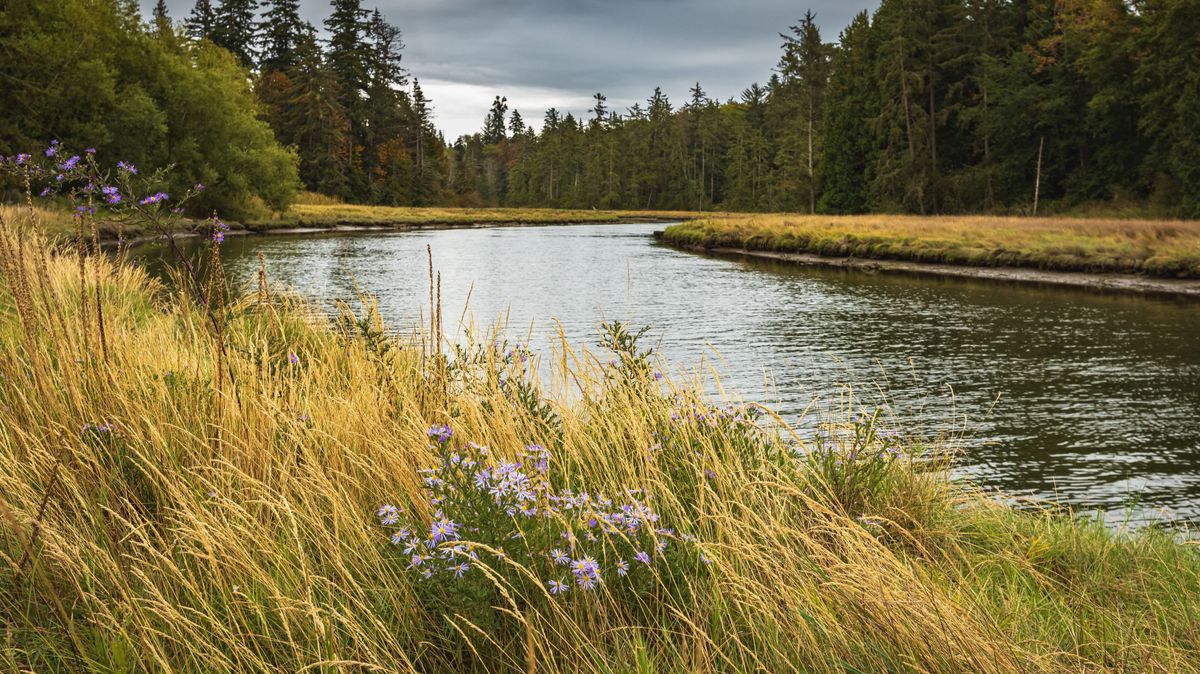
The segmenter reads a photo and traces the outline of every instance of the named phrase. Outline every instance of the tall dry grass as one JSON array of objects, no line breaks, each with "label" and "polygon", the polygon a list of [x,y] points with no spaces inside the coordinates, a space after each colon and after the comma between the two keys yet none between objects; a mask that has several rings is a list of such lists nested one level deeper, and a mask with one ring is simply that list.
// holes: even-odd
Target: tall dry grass
[{"label": "tall dry grass", "polygon": [[1200,221],[1075,218],[1029,218],[981,216],[948,216],[926,217],[896,215],[820,216],[781,214],[701,219],[666,228],[665,239],[676,244],[841,256],[983,266],[1019,266],[1053,270],[1137,273],[1168,277],[1200,278]]},{"label": "tall dry grass", "polygon": [[[382,324],[368,299],[331,319],[266,284],[239,296],[169,291],[126,262],[52,246],[6,215],[0,243],[0,662],[9,671],[152,671],[899,672],[1200,671],[1200,564],[1195,549],[1162,532],[1120,533],[1044,511],[1018,513],[951,482],[935,448],[906,436],[903,458],[876,465],[812,460],[815,439],[747,427],[734,431],[674,417],[681,406],[706,406],[691,383],[661,383],[569,345],[523,364],[496,352],[490,335],[451,358],[435,312],[398,334]],[[610,493],[641,486],[662,518],[691,533],[711,565],[657,567],[637,592],[625,591],[615,578],[595,592],[551,598],[541,586],[501,580],[480,597],[457,597],[449,580],[421,581],[372,517],[380,503],[398,503],[421,518],[431,515],[418,470],[434,460],[425,429],[449,422],[458,437],[488,445],[498,457],[514,457],[531,441],[551,448],[560,486]],[[835,431],[856,424],[849,415],[828,425]],[[868,482],[846,472],[861,466],[873,476]],[[675,450],[647,454],[668,437]]]}]

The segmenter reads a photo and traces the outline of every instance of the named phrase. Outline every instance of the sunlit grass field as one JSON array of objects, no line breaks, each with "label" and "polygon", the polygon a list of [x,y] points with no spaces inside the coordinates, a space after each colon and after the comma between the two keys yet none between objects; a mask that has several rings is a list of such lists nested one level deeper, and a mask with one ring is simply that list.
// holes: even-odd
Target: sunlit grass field
[{"label": "sunlit grass field", "polygon": [[369,297],[331,317],[260,278],[258,286],[228,295],[215,283],[169,291],[130,263],[51,245],[6,211],[0,231],[0,665],[5,671],[820,672],[1200,672],[1200,551],[1182,535],[1158,530],[1118,531],[1043,509],[1017,511],[951,479],[939,438],[921,437],[894,420],[853,404],[824,412],[817,432],[795,433],[752,404],[701,398],[697,381],[672,379],[629,330],[610,325],[605,346],[563,344],[555,353],[532,354],[498,334],[467,335],[440,311],[432,274],[429,309],[406,326],[383,326]]},{"label": "sunlit grass field", "polygon": [[1014,266],[1063,271],[1138,273],[1164,277],[1200,278],[1200,221],[1075,218],[1033,218],[970,216],[923,217],[892,215],[840,216],[814,216],[781,214],[697,219],[665,229],[665,240],[674,244],[712,248],[735,248],[779,252],[809,253],[826,256],[900,260],[974,266]]}]

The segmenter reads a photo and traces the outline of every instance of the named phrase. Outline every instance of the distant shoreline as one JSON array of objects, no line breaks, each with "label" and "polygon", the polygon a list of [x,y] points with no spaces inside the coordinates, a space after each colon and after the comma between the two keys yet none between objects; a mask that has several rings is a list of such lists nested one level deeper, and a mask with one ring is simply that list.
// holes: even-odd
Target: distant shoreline
[{"label": "distant shoreline", "polygon": [[681,250],[722,255],[748,257],[784,262],[799,265],[833,267],[870,272],[885,272],[958,277],[1007,282],[1064,285],[1105,291],[1171,295],[1200,301],[1200,279],[1168,279],[1140,275],[1099,272],[1050,271],[1012,266],[992,267],[846,257],[828,257],[814,254],[780,252],[731,247],[718,247],[710,248],[699,245],[678,243],[663,239],[661,232],[655,232],[655,239]]}]

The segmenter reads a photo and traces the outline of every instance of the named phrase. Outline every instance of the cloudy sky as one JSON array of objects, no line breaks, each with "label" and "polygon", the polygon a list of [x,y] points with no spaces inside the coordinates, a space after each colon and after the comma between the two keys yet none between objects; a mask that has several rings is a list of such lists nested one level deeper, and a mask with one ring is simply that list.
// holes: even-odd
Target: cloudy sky
[{"label": "cloudy sky", "polygon": [[[826,40],[832,42],[854,14],[877,5],[877,0],[698,0],[374,0],[364,0],[364,7],[377,7],[404,32],[404,62],[433,102],[438,126],[451,138],[478,130],[495,95],[501,95],[530,122],[538,126],[545,110],[551,106],[580,115],[591,107],[594,92],[604,92],[612,109],[621,110],[649,96],[655,86],[661,86],[674,103],[682,102],[697,79],[710,96],[723,100],[736,95],[753,81],[765,82],[779,57],[779,33],[797,21],[807,8],[813,10]],[[301,0],[305,18],[319,27],[327,13],[329,0]],[[195,0],[167,0],[174,19],[185,19]],[[154,0],[141,0],[148,11]]]}]

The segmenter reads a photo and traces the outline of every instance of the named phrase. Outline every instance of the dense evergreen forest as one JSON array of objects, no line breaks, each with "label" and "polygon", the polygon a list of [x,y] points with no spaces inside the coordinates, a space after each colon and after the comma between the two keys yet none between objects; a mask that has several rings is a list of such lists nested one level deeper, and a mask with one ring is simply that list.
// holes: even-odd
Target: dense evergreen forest
[{"label": "dense evergreen forest", "polygon": [[320,31],[300,17],[299,0],[198,0],[188,17],[170,17],[162,0],[147,24],[132,0],[10,0],[0,11],[0,70],[6,102],[0,113],[0,153],[14,153],[55,138],[151,167],[175,164],[174,182],[209,184],[201,209],[219,208],[232,216],[282,209],[301,188],[358,203],[397,205],[481,205],[820,212],[1026,212],[1096,202],[1134,203],[1163,215],[1200,217],[1200,4],[1193,0],[883,0],[874,13],[861,13],[831,42],[810,13],[782,31],[780,59],[767,79],[724,101],[711,98],[698,82],[680,105],[656,88],[646,101],[618,112],[597,92],[593,109],[583,114],[546,110],[537,132],[498,95],[479,132],[447,143],[432,123],[432,105],[402,62],[401,30],[357,0],[332,0]]}]

